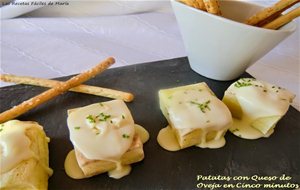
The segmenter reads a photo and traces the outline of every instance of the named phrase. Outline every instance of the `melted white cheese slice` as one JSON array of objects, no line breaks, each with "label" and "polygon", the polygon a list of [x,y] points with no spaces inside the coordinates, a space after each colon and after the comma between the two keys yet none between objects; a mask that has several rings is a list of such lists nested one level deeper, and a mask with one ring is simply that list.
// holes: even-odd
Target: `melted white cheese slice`
[{"label": "melted white cheese slice", "polygon": [[[159,91],[160,105],[162,111],[171,126],[175,131],[166,128],[161,130],[157,138],[160,145],[164,148],[170,151],[176,151],[181,145],[181,148],[185,146],[183,141],[198,141],[194,138],[199,138],[199,143],[197,146],[204,148],[219,148],[225,145],[224,135],[228,129],[232,121],[232,117],[230,112],[226,105],[222,101],[217,98],[205,83],[196,84],[161,90]],[[201,129],[201,135],[196,137],[190,137],[182,141],[178,139],[191,134],[198,129]],[[180,145],[178,143],[174,143],[174,135],[169,133],[177,132],[177,139]],[[212,139],[208,139],[207,137],[211,132],[216,134]],[[193,134],[199,133],[197,131]]]},{"label": "melted white cheese slice", "polygon": [[87,159],[94,160],[103,160],[118,161],[123,154],[128,150],[132,143],[133,137],[135,133],[134,122],[130,112],[125,103],[121,100],[107,101],[109,102],[98,103],[79,108],[69,114],[67,121],[70,134],[70,138],[73,144]]},{"label": "melted white cheese slice", "polygon": [[178,87],[170,90],[170,89],[160,91],[161,104],[166,110],[165,115],[172,127],[176,128],[184,135],[198,128],[205,129],[209,129],[218,131],[228,129],[228,125],[232,122],[231,114],[226,105],[213,94],[205,83],[199,83],[201,84],[189,85],[191,86]]},{"label": "melted white cheese slice", "polygon": [[30,128],[31,127],[41,127],[35,123],[23,122],[15,120],[12,120],[5,123],[1,124],[0,125],[0,163],[1,173],[4,173],[14,168],[18,164],[24,160],[26,160],[34,156],[34,153],[31,151],[30,146],[31,142],[30,140],[26,135],[26,129]]},{"label": "melted white cheese slice", "polygon": [[272,126],[269,131],[266,131],[265,134],[260,131],[252,126],[254,121],[258,119],[272,117],[278,117],[279,120],[288,110],[290,104],[295,96],[295,95],[287,90],[263,81],[259,81],[254,79],[249,78],[245,78],[237,81],[230,86],[225,93],[225,97],[227,93],[228,94],[233,95],[237,100],[242,111],[242,118],[239,120],[235,118],[233,124],[229,130],[236,135],[243,138],[250,139],[256,139],[262,137],[269,137],[273,132],[275,126]]}]

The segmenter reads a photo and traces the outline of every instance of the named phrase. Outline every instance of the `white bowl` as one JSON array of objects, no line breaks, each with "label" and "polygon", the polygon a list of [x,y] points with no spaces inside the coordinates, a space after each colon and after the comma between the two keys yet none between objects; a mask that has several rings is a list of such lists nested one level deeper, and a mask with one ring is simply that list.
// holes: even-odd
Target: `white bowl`
[{"label": "white bowl", "polygon": [[223,81],[235,79],[245,72],[246,69],[267,53],[283,40],[295,31],[296,25],[293,21],[278,30],[270,30],[251,26],[240,23],[263,8],[265,8],[256,4],[232,0],[220,1],[220,5],[223,17],[216,16],[208,13],[188,6],[175,0],[171,0],[174,11],[179,25],[191,68],[198,73],[206,77]]}]

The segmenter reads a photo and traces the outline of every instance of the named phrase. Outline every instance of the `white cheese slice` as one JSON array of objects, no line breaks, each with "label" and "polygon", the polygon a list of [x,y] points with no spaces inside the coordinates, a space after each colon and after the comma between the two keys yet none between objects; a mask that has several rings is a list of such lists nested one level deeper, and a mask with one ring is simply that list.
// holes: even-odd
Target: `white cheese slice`
[{"label": "white cheese slice", "polygon": [[121,100],[110,101],[101,103],[97,103],[76,109],[70,112],[67,121],[70,134],[70,138],[75,148],[79,150],[87,159],[94,160],[103,160],[118,161],[123,154],[128,150],[132,143],[135,132],[134,121],[130,112],[125,103]]},{"label": "white cheese slice", "polygon": [[[181,147],[187,146],[191,146],[189,144],[181,141],[190,141],[193,145],[192,141],[198,142],[200,147],[217,148],[224,146],[226,140],[222,139],[232,121],[232,117],[230,111],[222,101],[217,98],[205,83],[196,84],[161,90],[159,91],[160,105],[162,111],[169,123],[176,133]],[[219,141],[218,145],[213,145],[213,141]],[[191,136],[184,139],[184,136],[188,135],[191,134]],[[207,139],[208,135],[212,137],[212,139]],[[209,145],[208,141],[212,141]],[[162,142],[161,138],[158,139]]]},{"label": "white cheese slice", "polygon": [[230,129],[234,134],[243,138],[250,139],[256,139],[262,137],[267,137],[271,135],[274,130],[275,125],[282,117],[288,110],[290,104],[295,96],[295,95],[287,90],[263,81],[259,81],[254,79],[248,78],[243,78],[232,84],[225,93],[224,99],[226,96],[228,100],[233,98],[238,102],[234,103],[239,105],[231,105],[228,107],[239,107],[242,113],[232,115],[240,115],[242,118],[235,118],[233,124]]}]

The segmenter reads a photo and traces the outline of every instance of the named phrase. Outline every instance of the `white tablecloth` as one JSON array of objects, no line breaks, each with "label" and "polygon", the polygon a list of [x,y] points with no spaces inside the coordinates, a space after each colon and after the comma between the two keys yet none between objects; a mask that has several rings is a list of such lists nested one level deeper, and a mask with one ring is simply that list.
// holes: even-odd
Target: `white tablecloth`
[{"label": "white tablecloth", "polygon": [[[52,10],[52,12],[44,8],[27,15],[12,19],[1,20],[1,59],[0,72],[21,75],[25,75],[46,78],[53,78],[78,73],[91,67],[107,56],[114,56],[118,62],[112,67],[116,67],[140,63],[174,58],[179,57],[186,56],[179,29],[174,15],[168,2],[164,2],[164,11],[160,12],[154,11],[125,15],[118,15],[108,16],[109,12],[102,13],[107,16],[79,17],[41,17],[44,16],[58,15],[59,13]],[[297,96],[293,104],[299,111],[300,107],[300,69],[299,65],[300,61],[300,33],[298,27],[297,31],[251,67],[247,71],[255,77],[259,79],[268,81],[286,88],[294,92]],[[270,4],[270,1],[259,1],[259,3]],[[300,23],[298,18],[296,21],[299,27]],[[1,83],[1,87],[9,84]]]}]

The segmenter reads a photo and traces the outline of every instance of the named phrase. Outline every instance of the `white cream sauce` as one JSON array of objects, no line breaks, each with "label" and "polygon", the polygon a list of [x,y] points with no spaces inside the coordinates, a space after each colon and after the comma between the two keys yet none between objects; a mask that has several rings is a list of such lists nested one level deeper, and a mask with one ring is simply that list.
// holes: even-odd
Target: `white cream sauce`
[{"label": "white cream sauce", "polygon": [[[230,129],[232,133],[242,138],[251,139],[255,139],[263,137],[269,137],[273,132],[275,126],[272,126],[269,131],[264,134],[259,130],[251,126],[254,121],[261,118],[273,116],[278,116],[282,117],[288,110],[290,104],[295,96],[295,95],[288,91],[277,86],[261,81],[245,78],[247,79],[240,79],[238,82],[243,85],[239,87],[237,87],[237,81],[231,85],[226,92],[234,95],[238,101],[243,111],[242,120],[235,119]],[[248,83],[249,85],[242,86]]]},{"label": "white cream sauce", "polygon": [[170,126],[168,126],[160,130],[158,136],[157,135],[157,140],[160,146],[165,149],[169,151],[177,151],[181,149],[180,145],[179,144],[175,135]]},{"label": "white cream sauce", "polygon": [[135,131],[135,133],[137,133],[141,140],[143,144],[147,142],[148,141],[150,136],[149,135],[148,131],[144,128],[141,126],[137,124],[134,125]]},{"label": "white cream sauce", "polygon": [[65,171],[68,176],[74,179],[80,179],[87,178],[84,174],[80,167],[79,166],[76,157],[74,148],[73,150],[69,152],[65,160],[64,165]]},{"label": "white cream sauce", "polygon": [[255,128],[251,126],[252,121],[249,121],[251,120],[244,117],[241,120],[233,118],[233,123],[230,128],[229,130],[235,135],[241,138],[248,139],[256,139],[264,137],[268,137],[274,132],[274,128],[272,128],[265,134],[262,133],[262,132]]},{"label": "white cream sauce", "polygon": [[[182,149],[179,144],[175,134],[173,130],[172,130],[170,126],[164,127],[166,128],[161,129],[157,137],[157,140],[160,146],[165,149],[169,151],[177,151],[181,149]],[[224,131],[221,131],[217,133],[214,139],[209,140],[208,141],[206,137],[207,133],[204,132],[202,135],[200,144],[194,146],[196,146],[202,148],[211,148],[211,149],[223,147],[224,146],[226,142],[224,137],[223,135]]]},{"label": "white cream sauce", "polygon": [[116,169],[112,170],[108,172],[109,177],[116,179],[119,179],[127,175],[129,175],[129,174],[131,171],[131,166],[129,165],[123,165],[119,162],[117,162],[116,165],[117,165]]}]

